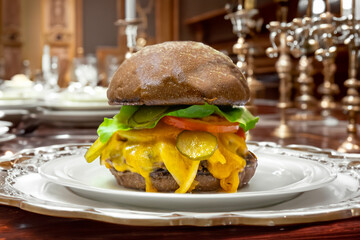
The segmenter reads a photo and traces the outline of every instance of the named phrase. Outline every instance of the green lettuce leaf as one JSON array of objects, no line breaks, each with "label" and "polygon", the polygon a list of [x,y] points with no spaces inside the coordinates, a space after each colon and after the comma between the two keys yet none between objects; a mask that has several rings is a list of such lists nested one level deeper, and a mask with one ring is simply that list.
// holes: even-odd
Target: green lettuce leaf
[{"label": "green lettuce leaf", "polygon": [[215,114],[216,114],[225,118],[231,122],[238,122],[240,127],[245,131],[252,129],[258,121],[259,118],[254,116],[244,107],[235,108],[231,107],[220,107],[213,105],[205,104],[203,105],[181,106],[175,106],[167,108],[163,113],[154,117],[155,118],[149,117],[151,120],[145,123],[137,123],[133,118],[135,113],[140,110],[150,114],[153,112],[150,106],[122,106],[120,112],[111,119],[105,118],[103,122],[99,127],[97,132],[102,143],[106,143],[115,132],[119,130],[125,131],[133,129],[137,129],[154,128],[161,118],[165,116],[172,116],[186,118],[201,118]]},{"label": "green lettuce leaf", "polygon": [[119,110],[121,111],[112,118],[113,119],[106,118],[105,117],[103,122],[102,122],[98,128],[97,132],[101,142],[106,143],[110,138],[113,134],[115,132],[119,130],[124,130],[124,131],[133,129],[127,124],[129,118],[141,107],[139,106],[124,106]]}]

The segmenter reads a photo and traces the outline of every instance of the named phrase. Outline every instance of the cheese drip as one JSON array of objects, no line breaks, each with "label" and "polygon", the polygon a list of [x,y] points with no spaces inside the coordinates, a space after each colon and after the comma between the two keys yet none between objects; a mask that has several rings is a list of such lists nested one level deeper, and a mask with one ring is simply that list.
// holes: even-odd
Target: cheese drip
[{"label": "cheese drip", "polygon": [[[192,191],[196,185],[195,178],[199,167],[200,161],[195,161],[190,159],[179,152],[176,147],[176,137],[183,130],[160,123],[154,129],[123,131],[119,131],[114,134],[103,149],[101,156],[101,162],[108,168],[114,167],[118,171],[129,171],[138,173],[145,179],[146,191],[151,192],[157,192],[151,182],[150,173],[164,165],[169,172],[178,184],[179,188],[174,192],[179,193],[184,193]],[[247,151],[245,140],[233,133],[223,133],[217,135],[218,143],[218,147],[214,154],[208,160],[208,170],[214,177],[220,180],[220,185],[225,192],[236,192],[239,184],[239,174],[244,168],[247,162],[239,155],[245,155]],[[104,160],[111,158],[112,166]]]},{"label": "cheese drip", "polygon": [[239,184],[239,173],[243,171],[246,164],[246,161],[239,155],[243,155],[247,152],[247,148],[244,139],[234,134],[228,133],[218,134],[218,148],[212,156],[208,160],[208,170],[215,178],[220,179],[220,185],[222,189],[226,192],[236,192],[238,188]]}]

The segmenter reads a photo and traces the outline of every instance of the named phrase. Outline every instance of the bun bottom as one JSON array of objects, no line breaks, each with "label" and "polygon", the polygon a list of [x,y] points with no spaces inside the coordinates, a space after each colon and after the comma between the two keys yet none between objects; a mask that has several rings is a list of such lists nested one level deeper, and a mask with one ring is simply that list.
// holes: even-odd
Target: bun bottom
[{"label": "bun bottom", "polygon": [[[151,181],[154,188],[155,188],[160,192],[173,192],[180,187],[179,186],[171,175],[166,169],[160,169],[150,174]],[[145,180],[140,174],[128,171],[120,172],[113,168],[110,168],[111,173],[114,175],[118,184],[124,187],[129,188],[140,190],[145,190]],[[221,180],[214,178],[208,170],[204,169],[203,170],[199,170],[195,179],[198,183],[193,191],[196,192],[212,192],[221,190],[220,181]],[[255,173],[256,168],[258,164],[250,164],[245,167],[244,171],[239,173],[239,185],[238,189],[242,187],[248,183]]]}]

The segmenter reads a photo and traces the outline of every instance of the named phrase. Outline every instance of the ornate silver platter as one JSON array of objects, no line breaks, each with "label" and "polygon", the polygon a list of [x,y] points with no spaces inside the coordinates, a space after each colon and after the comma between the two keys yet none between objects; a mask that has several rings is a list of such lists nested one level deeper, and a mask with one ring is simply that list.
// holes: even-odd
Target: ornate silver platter
[{"label": "ornate silver platter", "polygon": [[183,225],[202,226],[235,225],[243,224],[248,225],[265,225],[270,226],[333,220],[358,216],[360,212],[360,155],[341,154],[332,150],[324,150],[307,146],[295,145],[281,147],[273,143],[263,142],[248,142],[248,148],[255,152],[264,152],[277,156],[281,159],[294,157],[306,161],[313,161],[324,166],[337,174],[337,179],[320,188],[305,192],[287,201],[262,208],[227,211],[197,211],[193,209],[189,211],[182,211],[148,208],[144,208],[137,206],[131,206],[119,203],[104,202],[89,198],[82,197],[74,192],[71,188],[51,182],[41,177],[38,171],[39,167],[52,160],[64,157],[84,154],[89,145],[76,144],[60,145],[24,150],[7,159],[0,160],[0,204],[14,206],[29,211],[47,215],[89,219],[120,224],[150,226],[164,226]]}]

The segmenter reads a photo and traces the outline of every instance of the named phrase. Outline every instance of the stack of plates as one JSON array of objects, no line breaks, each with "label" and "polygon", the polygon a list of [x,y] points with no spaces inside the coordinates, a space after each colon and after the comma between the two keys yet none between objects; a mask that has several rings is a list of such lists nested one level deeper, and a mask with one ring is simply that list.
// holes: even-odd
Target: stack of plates
[{"label": "stack of plates", "polygon": [[37,99],[42,95],[39,91],[36,91],[35,87],[33,82],[24,75],[22,74],[17,74],[11,78],[11,80],[4,81],[0,87],[1,88],[0,93],[0,109],[25,109],[35,107],[37,103]]},{"label": "stack of plates", "polygon": [[71,92],[53,93],[47,96],[41,104],[36,115],[36,117],[44,123],[52,125],[61,126],[86,127],[94,127],[99,125],[104,119],[104,117],[112,117],[119,112],[120,106],[109,106],[107,100],[104,87],[102,90],[97,90],[92,93],[82,92]]},{"label": "stack of plates", "polygon": [[9,132],[10,128],[12,125],[12,123],[7,121],[0,121],[0,142],[3,142],[11,140],[15,138],[16,136],[14,134],[10,134]]},{"label": "stack of plates", "polygon": [[35,91],[31,88],[27,89],[2,89],[0,92],[0,109],[25,109],[34,108],[37,104],[40,93]]}]

